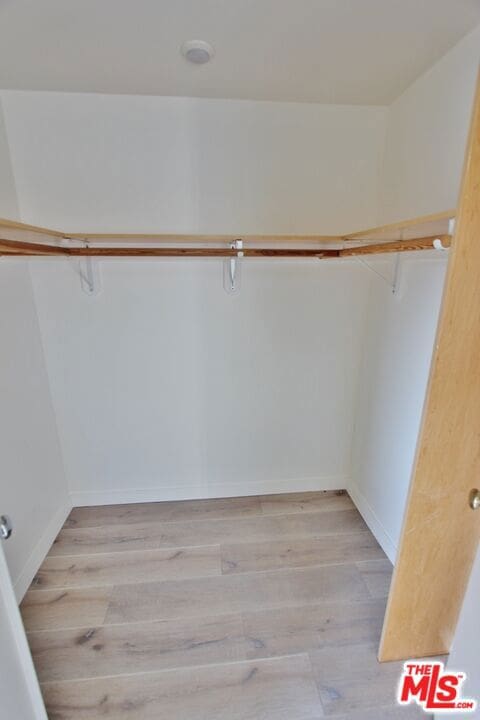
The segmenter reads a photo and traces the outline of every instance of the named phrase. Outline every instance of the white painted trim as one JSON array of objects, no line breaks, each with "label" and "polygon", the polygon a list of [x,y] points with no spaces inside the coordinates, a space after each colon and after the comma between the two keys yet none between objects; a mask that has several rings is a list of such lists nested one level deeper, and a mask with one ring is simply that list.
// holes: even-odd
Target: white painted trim
[{"label": "white painted trim", "polygon": [[34,667],[23,624],[18,607],[9,572],[2,547],[0,547],[0,589],[1,599],[7,615],[7,621],[14,639],[27,692],[29,696],[34,720],[48,720],[37,677]]},{"label": "white painted trim", "polygon": [[45,558],[72,508],[72,503],[68,500],[60,507],[50,521],[43,534],[37,543],[20,573],[13,582],[17,602],[20,603],[29,587],[34,577]]},{"label": "white painted trim", "polygon": [[369,503],[354,481],[351,479],[347,486],[347,490],[352,500],[362,516],[372,533],[375,537],[389,559],[394,565],[396,560],[397,550],[397,546]]},{"label": "white painted trim", "polygon": [[147,488],[137,488],[83,491],[71,491],[70,496],[73,507],[100,505],[179,500],[235,497],[298,492],[346,489],[349,483],[349,478],[345,476],[333,476],[331,477],[322,477],[280,480],[262,480],[253,482],[219,483],[206,484],[199,482],[195,484]]}]

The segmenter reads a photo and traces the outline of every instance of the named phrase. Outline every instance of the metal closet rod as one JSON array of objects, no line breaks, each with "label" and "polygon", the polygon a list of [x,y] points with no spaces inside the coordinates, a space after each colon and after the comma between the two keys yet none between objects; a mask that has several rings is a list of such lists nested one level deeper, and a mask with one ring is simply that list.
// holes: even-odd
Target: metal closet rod
[{"label": "metal closet rod", "polygon": [[69,247],[4,239],[0,239],[0,255],[9,256],[56,256],[79,257],[207,257],[228,258],[240,257],[303,258],[334,258],[363,255],[391,253],[433,249],[435,241],[439,240],[443,248],[450,247],[452,236],[448,234],[441,234],[412,239],[370,244],[345,248],[248,248],[244,247],[240,250],[230,248],[184,247]]}]

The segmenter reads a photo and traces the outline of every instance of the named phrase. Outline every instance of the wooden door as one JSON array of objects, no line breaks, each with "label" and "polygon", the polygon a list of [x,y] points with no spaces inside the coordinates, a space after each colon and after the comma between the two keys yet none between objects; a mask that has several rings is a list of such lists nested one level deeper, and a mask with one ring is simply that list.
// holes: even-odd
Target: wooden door
[{"label": "wooden door", "polygon": [[458,208],[456,229],[450,255],[433,359],[399,550],[386,613],[379,653],[379,660],[405,659],[445,653],[449,651],[480,536],[480,511],[474,512],[469,505],[468,498],[471,488],[480,486],[480,79],[478,81]]}]

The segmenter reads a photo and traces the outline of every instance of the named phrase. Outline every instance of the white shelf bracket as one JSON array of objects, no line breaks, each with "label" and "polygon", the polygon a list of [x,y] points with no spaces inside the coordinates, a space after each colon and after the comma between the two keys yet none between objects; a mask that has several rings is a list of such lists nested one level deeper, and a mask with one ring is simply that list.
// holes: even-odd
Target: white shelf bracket
[{"label": "white shelf bracket", "polygon": [[[79,271],[82,290],[88,295],[92,296],[96,296],[100,293],[101,287],[100,279],[99,262],[90,257],[79,258]],[[85,247],[89,248],[89,243],[85,241]]]},{"label": "white shelf bracket", "polygon": [[393,265],[393,272],[390,277],[386,276],[371,265],[359,256],[355,256],[356,260],[371,272],[381,279],[390,289],[393,294],[397,294],[400,282],[400,271],[401,267],[400,262],[400,253],[396,253]]},{"label": "white shelf bracket", "polygon": [[[100,270],[98,260],[88,256],[70,259],[74,262],[75,271],[79,274],[81,288],[85,294],[93,297],[98,295],[101,290],[101,283]],[[72,240],[66,238],[62,244],[72,247]],[[88,241],[80,241],[85,247],[89,247]]]},{"label": "white shelf bracket", "polygon": [[239,258],[244,257],[243,246],[243,240],[237,239],[230,244],[230,249],[237,251],[237,255],[228,258],[224,263],[223,275],[225,291],[229,294],[238,294],[240,289],[240,279],[241,275]]},{"label": "white shelf bracket", "polygon": [[400,253],[396,253],[395,258],[394,266],[393,277],[391,288],[394,295],[398,293],[400,282],[401,258]]}]

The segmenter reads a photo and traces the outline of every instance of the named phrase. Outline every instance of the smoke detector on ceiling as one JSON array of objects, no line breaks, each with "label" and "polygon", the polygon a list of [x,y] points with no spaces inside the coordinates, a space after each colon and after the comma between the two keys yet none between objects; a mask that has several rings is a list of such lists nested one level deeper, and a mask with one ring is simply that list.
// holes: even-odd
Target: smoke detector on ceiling
[{"label": "smoke detector on ceiling", "polygon": [[214,48],[207,42],[199,40],[192,40],[184,43],[181,49],[182,55],[190,62],[194,64],[205,64],[211,60],[215,53]]}]

